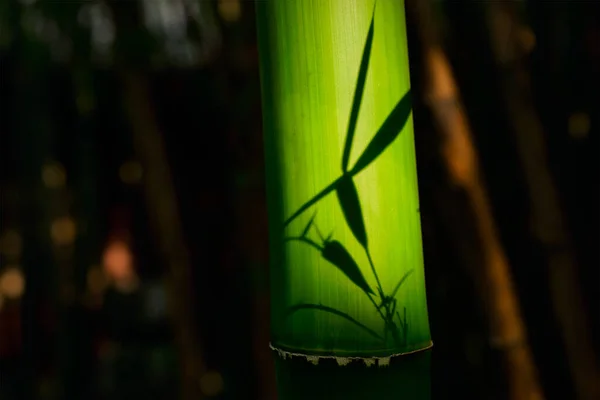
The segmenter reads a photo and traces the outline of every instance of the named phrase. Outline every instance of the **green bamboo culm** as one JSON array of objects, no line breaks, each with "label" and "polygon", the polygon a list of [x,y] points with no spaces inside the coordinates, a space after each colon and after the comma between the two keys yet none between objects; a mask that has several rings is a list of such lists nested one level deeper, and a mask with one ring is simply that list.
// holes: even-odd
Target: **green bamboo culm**
[{"label": "green bamboo culm", "polygon": [[263,0],[256,3],[258,27],[264,125],[271,259],[271,346],[283,357],[297,355],[316,362],[332,359],[345,366],[355,358],[364,361],[364,365],[389,364],[389,357],[431,348],[424,277],[405,21],[403,0]]}]

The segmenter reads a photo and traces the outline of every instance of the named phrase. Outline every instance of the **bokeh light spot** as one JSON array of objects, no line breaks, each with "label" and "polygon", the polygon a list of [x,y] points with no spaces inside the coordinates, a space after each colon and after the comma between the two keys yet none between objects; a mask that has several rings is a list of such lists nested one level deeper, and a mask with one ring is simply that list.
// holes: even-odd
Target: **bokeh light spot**
[{"label": "bokeh light spot", "polygon": [[53,221],[51,225],[51,238],[55,245],[67,245],[72,244],[75,239],[76,234],[77,230],[75,222],[72,218],[68,217],[62,217]]},{"label": "bokeh light spot", "polygon": [[25,289],[25,279],[21,270],[18,266],[8,266],[4,271],[0,277],[0,293],[4,295],[4,297],[11,299],[16,299],[22,296]]},{"label": "bokeh light spot", "polygon": [[133,268],[133,256],[129,247],[124,241],[117,240],[110,243],[106,248],[103,254],[103,269],[105,274],[117,290],[127,293],[131,292],[137,289],[139,284],[138,279]]},{"label": "bokeh light spot", "polygon": [[202,392],[207,396],[211,397],[216,396],[222,392],[223,388],[223,379],[221,374],[215,371],[209,371],[201,377],[200,382],[200,387]]},{"label": "bokeh light spot", "polygon": [[66,181],[66,174],[64,169],[62,165],[58,163],[53,162],[47,164],[43,166],[42,171],[42,179],[46,187],[51,188],[58,188],[64,186]]},{"label": "bokeh light spot", "polygon": [[224,21],[229,22],[235,22],[239,20],[241,16],[241,4],[240,0],[219,0],[218,6],[218,10],[219,14]]}]

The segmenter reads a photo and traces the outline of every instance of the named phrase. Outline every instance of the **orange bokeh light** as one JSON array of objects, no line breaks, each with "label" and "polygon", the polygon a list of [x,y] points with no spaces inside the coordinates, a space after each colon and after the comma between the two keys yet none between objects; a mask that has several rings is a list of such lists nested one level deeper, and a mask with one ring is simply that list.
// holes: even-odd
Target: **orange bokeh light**
[{"label": "orange bokeh light", "polygon": [[134,261],[132,252],[128,244],[121,240],[112,240],[107,246],[103,254],[103,269],[105,274],[109,280],[118,290],[127,292],[135,289],[137,281],[137,277],[134,268]]}]

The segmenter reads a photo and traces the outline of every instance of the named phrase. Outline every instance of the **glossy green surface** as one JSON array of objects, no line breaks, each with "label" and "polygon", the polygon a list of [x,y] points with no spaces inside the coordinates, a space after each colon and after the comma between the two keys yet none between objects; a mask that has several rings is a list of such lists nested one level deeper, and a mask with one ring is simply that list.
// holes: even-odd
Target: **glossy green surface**
[{"label": "glossy green surface", "polygon": [[[310,354],[363,355],[386,355],[428,347],[430,340],[425,290],[412,119],[410,115],[410,86],[403,1],[392,0],[367,0],[267,0],[256,3],[260,45],[271,257],[272,344],[282,349]],[[364,84],[364,93],[356,108],[356,127],[350,122],[354,101]],[[364,53],[367,57],[366,79],[359,78]],[[374,306],[393,294],[378,311]],[[367,43],[372,23],[372,46]]]}]

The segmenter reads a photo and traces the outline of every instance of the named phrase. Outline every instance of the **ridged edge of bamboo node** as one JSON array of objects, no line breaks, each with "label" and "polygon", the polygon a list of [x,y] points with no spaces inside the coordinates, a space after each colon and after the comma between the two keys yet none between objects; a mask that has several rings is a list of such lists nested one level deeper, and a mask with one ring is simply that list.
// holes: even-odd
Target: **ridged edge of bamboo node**
[{"label": "ridged edge of bamboo node", "polygon": [[317,366],[321,360],[335,360],[339,366],[346,366],[353,362],[363,362],[368,367],[374,366],[381,367],[389,367],[392,358],[400,357],[422,352],[431,349],[433,346],[433,341],[430,340],[427,346],[422,348],[406,352],[393,354],[388,356],[380,357],[373,356],[369,357],[351,356],[316,355],[306,354],[287,351],[278,348],[269,343],[270,349],[277,353],[283,360],[295,358],[301,358]]}]

